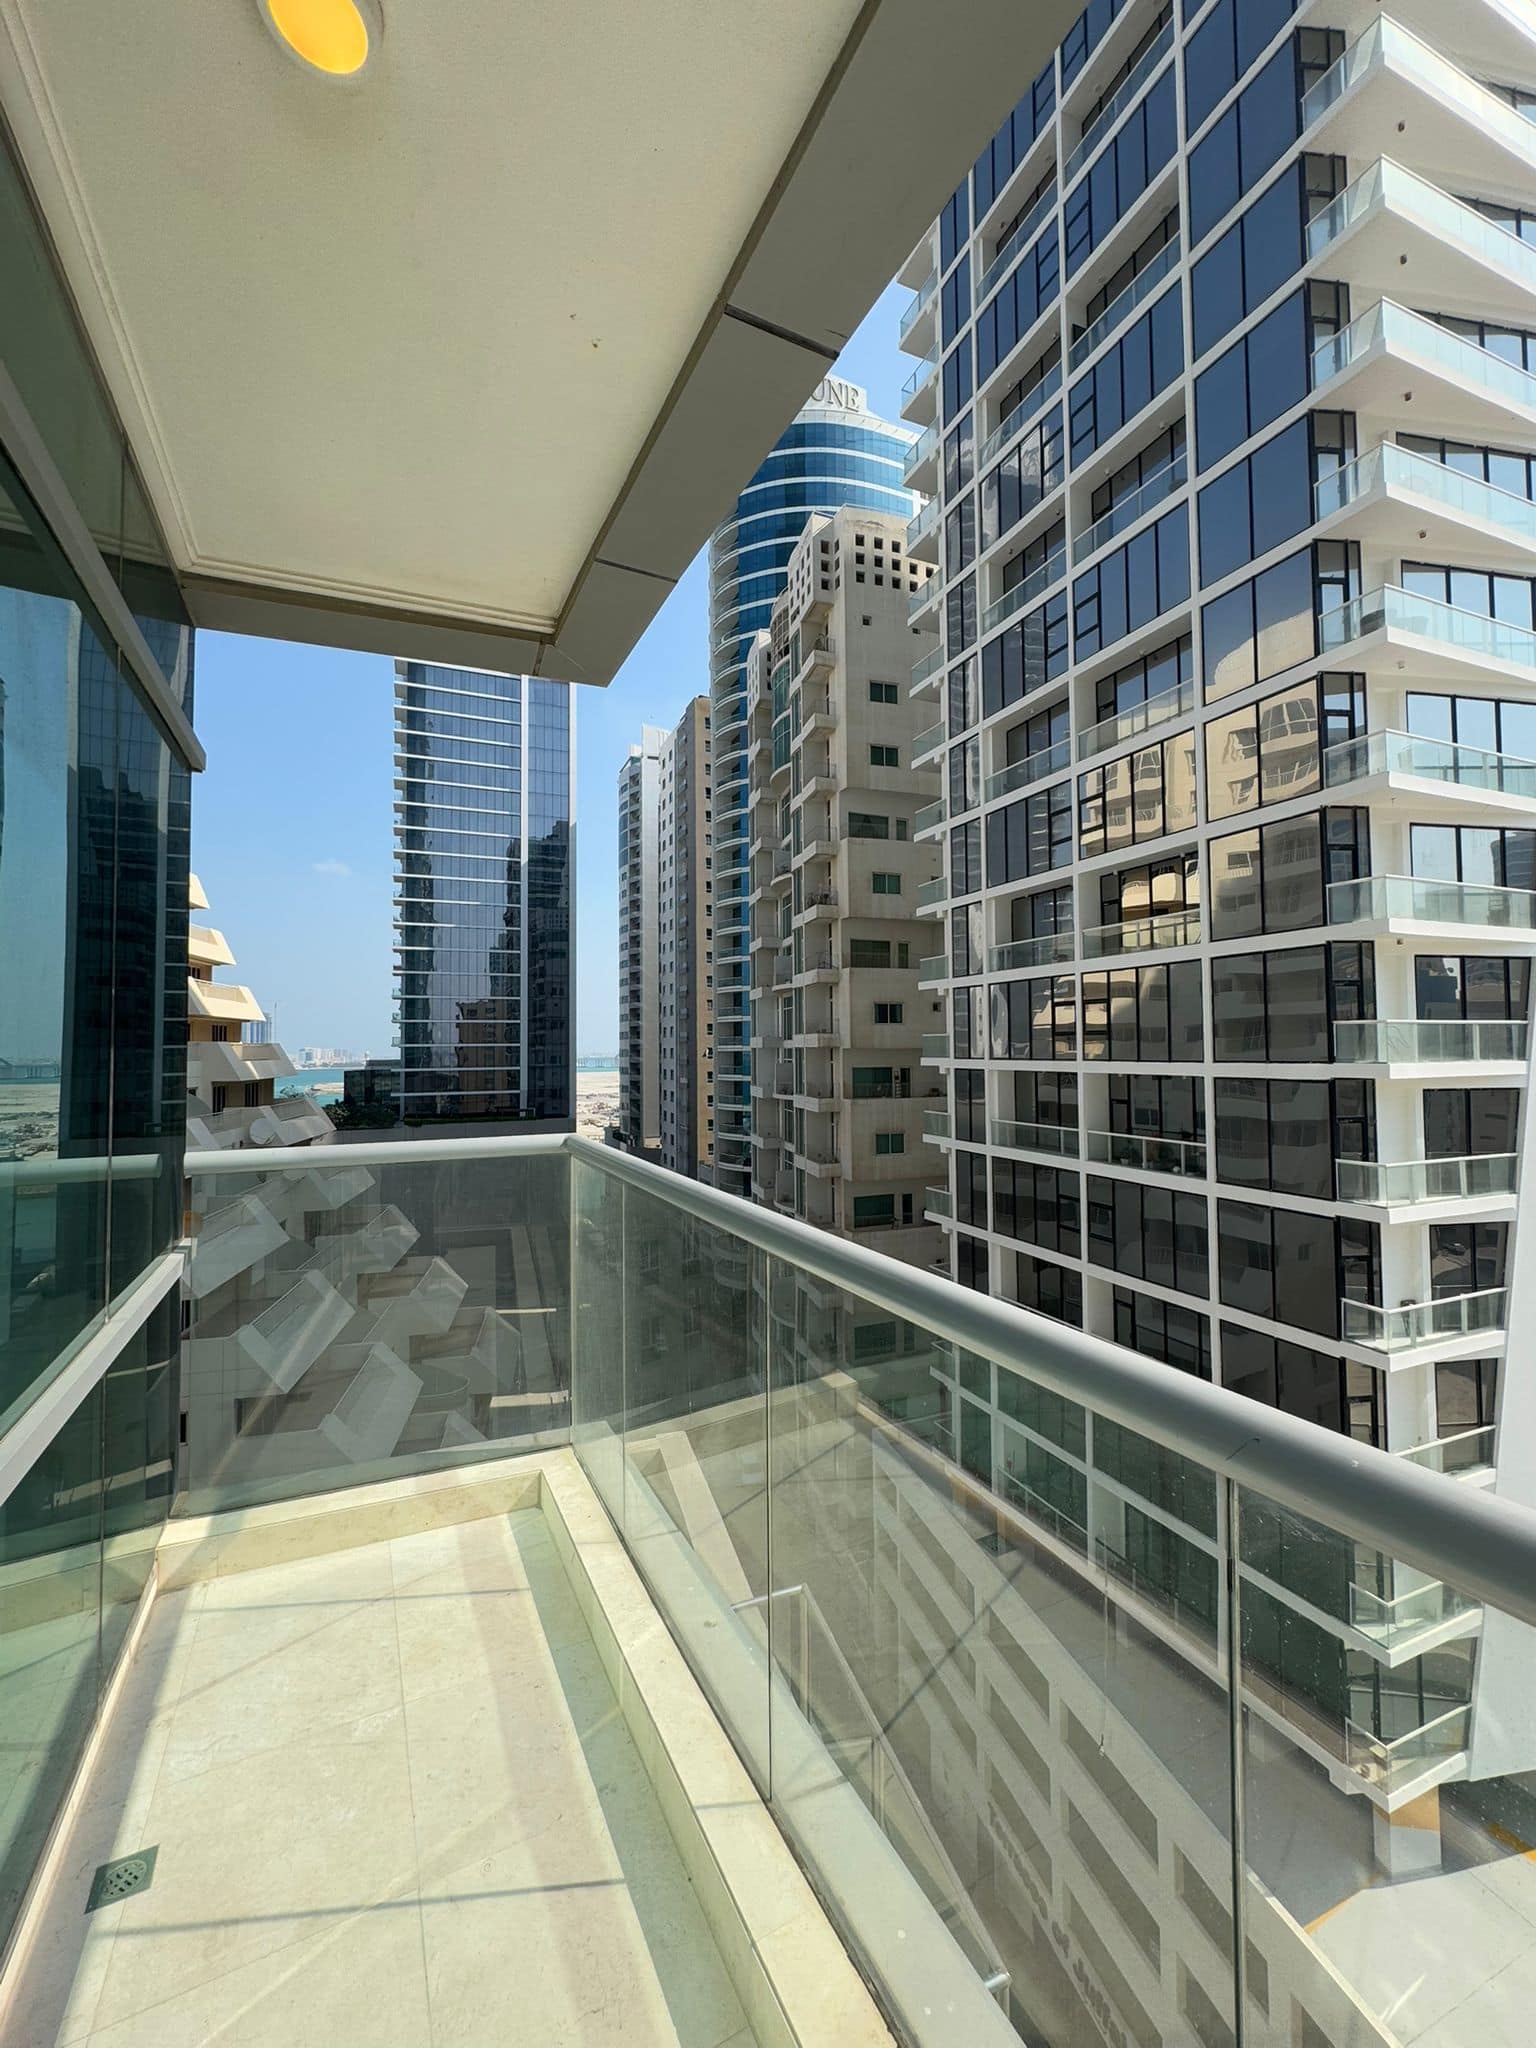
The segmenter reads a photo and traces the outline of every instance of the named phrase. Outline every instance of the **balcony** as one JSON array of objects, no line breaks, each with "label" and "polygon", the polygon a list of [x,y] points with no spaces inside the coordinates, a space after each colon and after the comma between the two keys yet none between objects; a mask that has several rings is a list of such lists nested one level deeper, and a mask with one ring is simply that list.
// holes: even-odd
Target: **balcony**
[{"label": "balcony", "polygon": [[1337,380],[1347,388],[1349,405],[1389,411],[1400,401],[1406,372],[1436,418],[1450,432],[1473,435],[1489,425],[1490,407],[1507,409],[1525,427],[1536,425],[1536,375],[1390,299],[1379,301],[1337,335],[1322,342],[1315,351],[1312,366],[1313,391],[1321,395]]},{"label": "balcony", "polygon": [[1388,1078],[1438,1077],[1443,1069],[1453,1075],[1469,1064],[1495,1068],[1500,1078],[1523,1078],[1527,1059],[1528,1027],[1524,1020],[1407,1019],[1403,1020],[1359,1019],[1338,1021],[1334,1026],[1335,1056],[1337,1063],[1375,1068]]},{"label": "balcony", "polygon": [[1370,449],[1336,471],[1321,478],[1315,488],[1315,511],[1331,538],[1361,538],[1394,555],[1411,558],[1429,542],[1436,561],[1473,561],[1493,568],[1505,564],[1528,573],[1536,554],[1536,506],[1528,497],[1495,486],[1389,441]]},{"label": "balcony", "polygon": [[898,344],[912,354],[925,355],[934,340],[932,316],[936,304],[938,292],[938,275],[931,269],[915,290],[913,298],[903,311],[899,323]]},{"label": "balcony", "polygon": [[1052,366],[998,424],[982,443],[977,459],[978,471],[983,468],[1037,417],[1062,388],[1062,367],[1059,362]]},{"label": "balcony", "polygon": [[922,1034],[920,1053],[922,1061],[926,1063],[947,1061],[949,1057],[949,1036],[947,1032]]},{"label": "balcony", "polygon": [[[1304,96],[1301,115],[1307,148],[1367,160],[1410,148],[1416,167],[1436,178],[1471,189],[1498,191],[1536,174],[1536,132],[1517,110],[1397,21],[1379,16],[1349,45],[1336,63]],[[1412,136],[1411,146],[1402,142],[1405,130]]]},{"label": "balcony", "polygon": [[950,972],[948,955],[941,954],[920,959],[918,966],[918,986],[933,986],[947,979]]},{"label": "balcony", "polygon": [[1387,298],[1400,289],[1405,267],[1410,275],[1435,277],[1438,303],[1476,305],[1488,320],[1529,320],[1536,311],[1536,250],[1427,179],[1385,157],[1370,166],[1307,226],[1307,255],[1313,264],[1327,258],[1327,275],[1345,277],[1361,298]]},{"label": "balcony", "polygon": [[985,608],[982,616],[981,631],[983,636],[1039,597],[1055,583],[1064,577],[1067,571],[1066,546],[1060,546],[1036,568]]},{"label": "balcony", "polygon": [[928,425],[907,448],[903,462],[903,485],[913,489],[928,489],[937,484],[937,461],[939,441],[938,423]]},{"label": "balcony", "polygon": [[946,876],[940,875],[922,883],[915,892],[914,903],[917,910],[922,913],[947,903],[949,886]]},{"label": "balcony", "polygon": [[1174,29],[1171,21],[1152,42],[1117,89],[1099,109],[1084,129],[1078,143],[1066,159],[1065,178],[1069,185],[1087,164],[1102,141],[1110,134],[1119,118],[1129,109],[1159,69],[1174,45]]},{"label": "balcony", "polygon": [[982,307],[1019,255],[1026,249],[1054,211],[1057,203],[1057,188],[1053,180],[1003,242],[982,274],[975,290],[975,304]]},{"label": "balcony", "polygon": [[1334,1171],[1338,1201],[1385,1212],[1388,1221],[1396,1211],[1417,1212],[1430,1208],[1453,1215],[1471,1210],[1481,1215],[1512,1214],[1516,1186],[1517,1154],[1483,1154],[1474,1156],[1383,1162],[1340,1158]]},{"label": "balcony", "polygon": [[1392,730],[1372,732],[1326,749],[1322,757],[1323,785],[1330,789],[1354,788],[1361,794],[1399,795],[1419,812],[1431,805],[1462,814],[1469,808],[1500,812],[1515,810],[1526,813],[1536,801],[1536,763],[1481,749]]},{"label": "balcony", "polygon": [[[942,648],[935,648],[926,655],[913,667],[909,694],[916,696],[929,686],[942,670],[944,658]],[[923,591],[911,594],[915,597],[922,596]]]},{"label": "balcony", "polygon": [[1474,1484],[1489,1484],[1494,1477],[1496,1430],[1494,1425],[1487,1424],[1392,1453],[1423,1469],[1469,1481]]},{"label": "balcony", "polygon": [[906,531],[906,549],[909,557],[937,564],[938,557],[939,502],[931,496],[908,523]]},{"label": "balcony", "polygon": [[1182,259],[1181,240],[1177,235],[1148,264],[1072,344],[1069,355],[1070,368],[1074,372],[1083,366],[1104,342],[1124,325],[1177,268]]},{"label": "balcony", "polygon": [[911,762],[914,767],[944,746],[947,736],[947,723],[942,719],[922,730],[912,741]]},{"label": "balcony", "polygon": [[930,575],[919,581],[917,588],[908,594],[908,621],[913,624],[931,607],[937,603],[941,590],[941,579],[936,575]]},{"label": "balcony", "polygon": [[1085,1133],[1085,1156],[1090,1162],[1110,1164],[1143,1172],[1204,1178],[1207,1170],[1206,1143],[1149,1133],[1090,1130]]},{"label": "balcony", "polygon": [[1381,875],[1330,883],[1326,892],[1330,925],[1359,925],[1384,933],[1402,932],[1434,936],[1443,931],[1476,933],[1481,941],[1512,934],[1525,941],[1536,926],[1536,891],[1403,875]]},{"label": "balcony", "polygon": [[[1094,1934],[1093,2011],[1142,2013],[1173,2044],[1195,1970],[1217,2015],[1234,2007],[1223,1914],[1253,1982],[1283,1987],[1329,2042],[1388,2012],[1399,2039],[1422,2034],[1445,1984],[1425,1985],[1426,1948],[1474,1869],[1496,1869],[1521,1924],[1536,1874],[1484,1816],[1505,1811],[1497,1778],[1462,1802],[1470,1711],[1465,1700],[1403,1696],[1371,1722],[1369,1670],[1347,1700],[1315,1697],[1239,1620],[1238,1600],[1309,1604],[1380,1666],[1496,1615],[1514,1637],[1536,1622],[1536,1519],[1522,1509],[1014,1308],[583,1140],[349,1146],[345,1162],[225,1153],[191,1163],[200,1212],[260,1196],[280,1236],[197,1300],[193,1338],[238,1341],[264,1310],[274,1260],[305,1254],[316,1217],[345,1237],[357,1179],[465,1289],[452,1316],[363,1355],[346,1326],[277,1380],[195,1370],[187,1383],[189,1490],[159,1539],[137,1639],[14,1982],[8,2039],[82,2042],[80,2011],[121,2039],[359,2044],[493,2041],[506,2030],[509,1981],[529,2040],[596,2043],[601,2010],[639,2044],[1018,2048],[1000,1999],[1026,1985],[1035,2029],[1073,2040],[1095,2021],[1066,1959]],[[1457,1917],[1456,1989],[1469,2042],[1520,2038],[1523,1990],[1478,1914]],[[1143,1967],[1144,1944],[1108,1915],[1059,1917],[1038,1874],[1045,1843],[1076,1898],[1145,1865],[1139,1927],[1182,1963],[1177,1989]],[[1319,1600],[1312,1556],[1276,1557],[1262,1533],[1278,1514],[1309,1517],[1329,1555],[1373,1560]],[[80,1910],[91,1870],[153,1845],[154,1882],[102,1914]],[[800,1302],[897,1339],[861,1349],[856,1372]],[[1523,1688],[1502,1722],[1512,1792],[1536,1741]],[[1150,1883],[1164,1857],[1183,1859],[1177,1897]],[[1192,1557],[1199,1532],[1210,1571],[1182,1579],[1167,1560]],[[1241,1791],[1238,1878],[1222,1816]],[[1409,1884],[1377,1863],[1414,1848]],[[57,1657],[58,1602],[35,1625]],[[1439,1871],[1437,1811],[1458,1851]],[[950,1191],[931,1189],[923,1213],[946,1218]]]},{"label": "balcony", "polygon": [[995,973],[1004,973],[1070,961],[1076,956],[1078,941],[1075,931],[1064,930],[1004,943],[988,949],[988,971]]},{"label": "balcony", "polygon": [[1079,1135],[1075,1126],[1026,1121],[994,1120],[990,1126],[992,1144],[1003,1149],[1039,1152],[1062,1157],[1078,1157]]},{"label": "balcony", "polygon": [[1192,683],[1181,683],[1086,729],[1081,736],[1078,758],[1085,760],[1128,739],[1133,738],[1191,710],[1194,703],[1194,687]]},{"label": "balcony", "polygon": [[934,802],[919,808],[914,816],[913,825],[914,838],[920,838],[945,824],[947,817],[947,802],[943,797]]},{"label": "balcony", "polygon": [[1478,1345],[1503,1344],[1507,1296],[1504,1288],[1492,1288],[1452,1297],[1390,1307],[1346,1299],[1341,1302],[1341,1330],[1344,1340],[1383,1354],[1458,1354]]},{"label": "balcony", "polygon": [[1115,504],[1073,542],[1073,563],[1079,565],[1166,500],[1188,481],[1187,457],[1181,452]]},{"label": "balcony", "polygon": [[1030,786],[1048,775],[1064,770],[1071,763],[1071,742],[1066,737],[1020,761],[1011,763],[1001,770],[987,777],[984,787],[984,801],[990,802]]},{"label": "balcony", "polygon": [[928,1109],[923,1112],[922,1122],[924,1138],[935,1141],[948,1141],[951,1135],[951,1121],[949,1111],[945,1109]]},{"label": "balcony", "polygon": [[938,359],[937,353],[931,353],[923,359],[903,384],[900,396],[900,413],[903,420],[929,422],[934,421]]},{"label": "balcony", "polygon": [[1081,951],[1085,958],[1096,958],[1195,945],[1201,941],[1201,919],[1198,909],[1186,908],[1086,929],[1081,933]]}]

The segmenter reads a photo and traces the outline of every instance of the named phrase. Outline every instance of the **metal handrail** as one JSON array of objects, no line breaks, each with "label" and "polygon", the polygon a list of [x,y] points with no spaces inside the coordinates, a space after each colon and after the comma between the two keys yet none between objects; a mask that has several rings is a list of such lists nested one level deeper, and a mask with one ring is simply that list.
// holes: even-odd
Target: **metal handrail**
[{"label": "metal handrail", "polygon": [[[519,1137],[394,1142],[337,1148],[334,1162],[351,1168],[564,1154],[802,1270],[832,1288],[841,1288],[966,1350],[994,1359],[1038,1384],[1184,1454],[1214,1473],[1375,1547],[1536,1626],[1536,1511],[1473,1488],[1447,1485],[1442,1476],[1185,1373],[1149,1371],[1144,1358],[1106,1339],[1039,1316],[588,1139],[553,1132]],[[312,1174],[332,1162],[328,1147],[276,1154],[229,1151],[190,1155],[185,1168],[191,1176]]]}]

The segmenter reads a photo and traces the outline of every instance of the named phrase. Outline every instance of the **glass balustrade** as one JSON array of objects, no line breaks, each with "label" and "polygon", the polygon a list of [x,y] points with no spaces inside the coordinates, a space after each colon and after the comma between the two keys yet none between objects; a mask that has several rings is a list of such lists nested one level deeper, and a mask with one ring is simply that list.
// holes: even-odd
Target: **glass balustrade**
[{"label": "glass balustrade", "polygon": [[1331,883],[1327,890],[1329,919],[1331,923],[1380,922],[1397,919],[1489,930],[1528,930],[1536,925],[1536,891],[1403,875],[1381,875]]},{"label": "glass balustrade", "polygon": [[922,540],[936,529],[939,516],[938,499],[930,498],[909,521],[906,532],[906,544],[909,553],[917,547]]},{"label": "glass balustrade", "polygon": [[949,1037],[947,1032],[925,1033],[921,1038],[921,1057],[925,1060],[946,1060],[949,1056]]},{"label": "glass balustrade", "polygon": [[1066,550],[1064,546],[1056,549],[1044,562],[986,607],[982,615],[981,630],[984,635],[1026,606],[1064,576],[1067,568]]},{"label": "glass balustrade", "polygon": [[1376,489],[1394,487],[1431,500],[1447,510],[1494,527],[1513,542],[1526,547],[1536,544],[1536,506],[1529,498],[1495,486],[1395,443],[1382,443],[1319,479],[1314,491],[1317,517],[1323,519]]},{"label": "glass balustrade", "polygon": [[1314,389],[1378,351],[1387,350],[1425,361],[1459,381],[1475,386],[1490,397],[1525,411],[1536,412],[1536,376],[1501,356],[1390,300],[1380,301],[1338,334],[1323,341],[1314,352],[1311,371]]},{"label": "glass balustrade", "polygon": [[1468,205],[1391,159],[1379,159],[1307,225],[1307,247],[1310,260],[1323,255],[1337,240],[1377,210],[1386,209],[1454,245],[1502,277],[1536,291],[1536,250]]},{"label": "glass balustrade", "polygon": [[1175,236],[1072,344],[1069,357],[1071,370],[1082,366],[1104,341],[1131,317],[1135,310],[1174,272],[1181,260],[1181,241]]},{"label": "glass balustrade", "polygon": [[937,600],[939,593],[939,579],[935,576],[928,576],[919,582],[918,587],[909,593],[908,604],[908,616],[909,620],[917,615]]},{"label": "glass balustrade", "polygon": [[1175,30],[1171,21],[1156,37],[1117,89],[1098,111],[1084,130],[1079,142],[1067,158],[1065,166],[1065,179],[1070,183],[1109,134],[1118,118],[1129,108],[1161,66],[1173,46]]},{"label": "glass balustrade", "polygon": [[1008,972],[1041,965],[1069,961],[1075,957],[1077,946],[1076,934],[1069,929],[1008,942],[989,949],[988,964],[990,972]]},{"label": "glass balustrade", "polygon": [[932,803],[922,807],[914,814],[913,833],[919,835],[931,828],[942,824],[946,821],[947,811],[946,799],[941,798]]},{"label": "glass balustrade", "polygon": [[1398,22],[1378,16],[1345,50],[1341,57],[1303,97],[1301,119],[1305,130],[1374,69],[1389,69],[1420,87],[1442,106],[1461,114],[1481,135],[1492,136],[1516,154],[1536,166],[1536,134],[1516,110]]},{"label": "glass balustrade", "polygon": [[1514,1194],[1517,1154],[1502,1154],[1392,1162],[1340,1159],[1335,1167],[1338,1200],[1388,1206],[1501,1197]]},{"label": "glass balustrade", "polygon": [[1396,1351],[1468,1336],[1503,1332],[1507,1290],[1494,1288],[1447,1298],[1389,1307],[1346,1299],[1341,1304],[1343,1337],[1374,1349]]},{"label": "glass balustrade", "polygon": [[[351,1146],[303,1153],[192,1156],[187,1399],[192,1512],[216,1511],[558,1446],[574,1451],[655,1608],[853,1956],[911,2048],[1000,2048],[1022,2039],[1153,2038],[1227,2038],[1246,1995],[1249,2033],[1331,2041],[1422,2036],[1439,2010],[1423,1961],[1470,1868],[1496,1869],[1515,1900],[1533,1883],[1504,1823],[1536,1753],[1536,1716],[1523,1683],[1489,1698],[1504,1749],[1471,1781],[1467,1743],[1481,1660],[1412,1658],[1419,1635],[1470,1636],[1496,1615],[1523,1672],[1536,1610],[1536,1543],[1524,1512],[1444,1476],[1487,1463],[1491,1431],[1389,1457],[1053,1322],[596,1145],[557,1137]],[[1496,1928],[1476,1913],[1454,1919],[1469,2042],[1520,2038],[1525,2018]],[[1368,1317],[1388,1345],[1501,1327],[1499,1291],[1391,1310],[1344,1304],[1349,1341]],[[1422,1858],[1405,1884],[1382,1861],[1404,1845],[1389,1818],[1438,1782],[1438,1800],[1415,1806],[1414,1846],[1438,1826],[1454,1854]],[[1072,1157],[1076,1132],[998,1122],[994,1143]],[[921,1213],[951,1216],[950,1189],[931,1189]],[[738,1793],[719,1825],[751,1820]]]},{"label": "glass balustrade", "polygon": [[947,733],[945,721],[940,720],[918,734],[912,744],[912,759],[915,761],[932,752],[943,744]]},{"label": "glass balustrade", "polygon": [[1196,909],[1183,909],[1086,929],[1082,934],[1081,950],[1086,957],[1097,957],[1197,944],[1201,934],[1200,912]]},{"label": "glass balustrade", "polygon": [[1484,616],[1389,584],[1363,594],[1320,615],[1319,634],[1322,651],[1328,653],[1375,632],[1390,629],[1423,637],[1474,659],[1503,661],[1528,668],[1536,666],[1536,634],[1527,628]]},{"label": "glass balustrade", "polygon": [[923,1131],[926,1138],[939,1140],[948,1139],[950,1135],[950,1115],[947,1110],[929,1109],[923,1112]]},{"label": "glass balustrade", "polygon": [[1433,1472],[1454,1476],[1491,1471],[1494,1463],[1496,1430],[1493,1424],[1489,1424],[1443,1437],[1393,1454]]},{"label": "glass balustrade", "polygon": [[1080,737],[1079,758],[1084,759],[1142,733],[1190,710],[1194,703],[1194,685],[1190,682],[1179,684],[1104,720],[1086,729]]},{"label": "glass balustrade", "polygon": [[1079,1147],[1077,1127],[1027,1121],[993,1120],[990,1127],[992,1144],[1004,1148],[1044,1152],[1059,1156],[1077,1157]]},{"label": "glass balustrade", "polygon": [[936,453],[938,442],[938,425],[936,421],[928,425],[908,447],[904,456],[903,479],[907,483],[916,471]]},{"label": "glass balustrade", "polygon": [[982,275],[976,290],[975,301],[978,307],[984,304],[997,284],[1001,281],[1018,255],[1026,248],[1054,210],[1057,199],[1057,187],[1053,181],[1040,196],[1000,247]]},{"label": "glass balustrade", "polygon": [[921,689],[943,666],[943,648],[935,648],[913,667],[911,689],[914,693]]},{"label": "glass balustrade", "polygon": [[945,978],[949,971],[947,955],[941,954],[936,956],[930,956],[920,960],[918,973],[919,983],[934,982]]},{"label": "glass balustrade", "polygon": [[933,302],[937,292],[938,281],[936,272],[931,271],[917,288],[912,299],[901,315],[899,327],[899,338],[903,341],[917,321]]},{"label": "glass balustrade", "polygon": [[1086,1132],[1086,1155],[1089,1160],[1158,1173],[1199,1177],[1205,1177],[1207,1160],[1205,1143],[1163,1136],[1159,1134],[1092,1130]]},{"label": "glass balustrade", "polygon": [[938,366],[937,353],[931,353],[921,361],[905,381],[901,391],[901,402],[904,408],[934,377]]},{"label": "glass balustrade", "polygon": [[977,469],[982,468],[1029,424],[1062,389],[1062,366],[1058,361],[1010,411],[982,443],[977,459]]},{"label": "glass balustrade", "polygon": [[1491,791],[1536,803],[1536,763],[1472,747],[1398,731],[1375,731],[1327,748],[1321,757],[1325,787],[1336,788],[1384,774],[1399,774],[1447,784],[1476,793]]},{"label": "glass balustrade", "polygon": [[920,908],[925,908],[948,901],[948,885],[947,878],[941,875],[922,883],[918,888],[915,895],[916,905]]},{"label": "glass balustrade", "polygon": [[1187,460],[1182,452],[1120,500],[1073,542],[1073,563],[1080,563],[1165,500],[1187,481]]},{"label": "glass balustrade", "polygon": [[1334,1027],[1335,1057],[1340,1063],[1389,1064],[1433,1064],[1441,1062],[1523,1062],[1527,1055],[1527,1024],[1522,1020],[1411,1019],[1407,1020],[1356,1019],[1337,1021]]},{"label": "glass balustrade", "polygon": [[1069,766],[1071,759],[1071,742],[1065,737],[1046,748],[1041,749],[1021,761],[1012,763],[987,778],[984,787],[984,799],[988,802],[1029,786],[1046,775],[1057,772]]}]

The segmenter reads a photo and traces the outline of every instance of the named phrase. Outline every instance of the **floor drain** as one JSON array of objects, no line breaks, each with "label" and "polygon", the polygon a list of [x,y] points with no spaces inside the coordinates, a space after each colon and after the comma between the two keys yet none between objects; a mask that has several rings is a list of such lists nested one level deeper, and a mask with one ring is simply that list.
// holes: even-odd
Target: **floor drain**
[{"label": "floor drain", "polygon": [[85,1911],[89,1913],[104,1906],[117,1903],[138,1892],[145,1890],[152,1881],[158,1850],[156,1846],[98,1866],[93,1880]]}]

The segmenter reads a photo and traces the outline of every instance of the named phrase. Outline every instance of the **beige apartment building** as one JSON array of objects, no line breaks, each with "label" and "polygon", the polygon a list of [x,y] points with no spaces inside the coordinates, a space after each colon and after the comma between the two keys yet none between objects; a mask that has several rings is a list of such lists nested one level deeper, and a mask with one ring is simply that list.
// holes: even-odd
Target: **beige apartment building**
[{"label": "beige apartment building", "polygon": [[909,693],[911,667],[936,645],[931,625],[914,629],[908,612],[935,572],[910,556],[908,522],[873,510],[846,508],[831,516],[812,515],[790,561],[785,589],[749,654],[748,677],[754,1196],[810,1223],[864,1240],[903,1260],[926,1265],[940,1256],[939,1234],[924,1221],[924,1115],[934,1080],[921,1066],[923,1036],[943,1023],[932,997],[919,993],[920,901],[942,873],[940,850],[915,838],[919,812],[938,795],[938,774],[912,767],[920,715]]},{"label": "beige apartment building", "polygon": [[707,1178],[714,1119],[712,919],[712,773],[709,698],[702,694],[692,699],[674,729],[644,726],[640,743],[632,746],[619,774],[619,936],[620,1144],[690,1177]]}]

